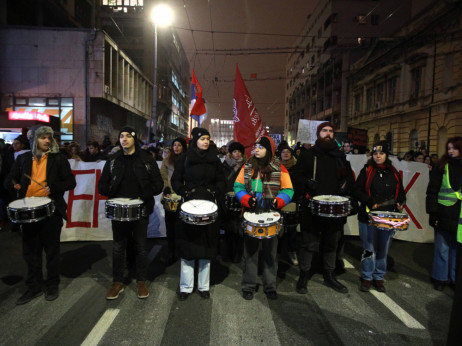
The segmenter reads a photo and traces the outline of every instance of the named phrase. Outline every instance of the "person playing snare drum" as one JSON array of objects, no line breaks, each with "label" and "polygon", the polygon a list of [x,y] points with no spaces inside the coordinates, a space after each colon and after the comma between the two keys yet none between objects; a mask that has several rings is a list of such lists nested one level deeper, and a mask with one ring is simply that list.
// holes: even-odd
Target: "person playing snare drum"
[{"label": "person playing snare drum", "polygon": [[150,154],[140,148],[136,131],[132,127],[125,126],[119,132],[119,138],[121,150],[118,151],[107,160],[100,178],[98,186],[99,193],[110,198],[120,198],[141,199],[144,203],[145,215],[134,221],[126,221],[112,220],[113,241],[113,282],[106,296],[108,300],[117,299],[124,290],[125,253],[130,239],[134,242],[136,269],[137,291],[138,298],[143,299],[150,295],[146,285],[148,265],[146,243],[148,219],[154,208],[154,196],[162,192],[164,184],[157,164]]},{"label": "person playing snare drum", "polygon": [[59,148],[53,136],[53,128],[46,126],[31,128],[28,132],[27,136],[31,144],[31,151],[19,155],[4,183],[6,189],[17,193],[18,198],[31,197],[48,197],[53,201],[55,212],[51,215],[40,221],[22,224],[22,234],[23,256],[27,265],[26,285],[28,289],[17,301],[16,305],[22,305],[43,294],[42,249],[44,249],[46,257],[47,278],[45,282],[45,299],[49,302],[59,297],[60,269],[60,236],[63,223],[62,219],[67,219],[67,205],[63,197],[65,191],[72,190],[76,185],[76,181],[66,157],[59,152]]},{"label": "person playing snare drum", "polygon": [[338,246],[338,242],[342,234],[346,217],[325,217],[315,213],[310,210],[309,202],[315,197],[325,195],[345,196],[349,194],[354,182],[353,174],[349,163],[346,159],[345,154],[340,150],[334,138],[334,125],[329,122],[323,122],[317,126],[317,138],[314,146],[307,150],[302,151],[291,173],[294,183],[296,198],[300,202],[300,218],[301,238],[298,257],[300,271],[300,275],[297,283],[296,290],[299,294],[306,294],[308,281],[313,257],[320,244],[322,256],[324,283],[328,286],[341,293],[347,293],[348,289],[335,278],[334,272]]},{"label": "person playing snare drum", "polygon": [[[274,157],[276,148],[274,141],[270,136],[263,136],[254,144],[254,154],[241,169],[234,185],[234,191],[241,204],[246,208],[257,213],[281,209],[290,202],[293,196],[293,186],[288,171],[280,162],[278,158]],[[244,240],[244,261],[243,274],[241,286],[244,300],[252,300],[257,287],[258,255],[260,244],[262,248],[263,270],[263,290],[269,299],[277,299],[276,285],[277,263],[277,251],[278,237],[273,237],[262,239],[250,236],[246,232]]]},{"label": "person playing snare drum", "polygon": [[[195,205],[194,200],[206,200],[205,205],[216,207],[215,202],[218,206],[218,217],[209,224],[200,224],[200,220],[196,223],[177,222],[175,229],[176,250],[181,259],[180,290],[178,297],[180,301],[185,301],[194,290],[194,272],[196,259],[198,263],[198,294],[205,299],[210,299],[210,261],[217,255],[220,226],[220,217],[224,207],[224,196],[226,185],[222,164],[215,150],[211,148],[210,133],[204,128],[197,127],[192,130],[192,136],[187,152],[181,155],[175,163],[174,170],[171,179],[171,183],[173,190],[184,198],[185,202],[189,202]],[[196,212],[207,213],[209,209],[202,210],[199,201]]]},{"label": "person playing snare drum", "polygon": [[368,212],[373,211],[383,211],[394,212],[403,210],[406,199],[405,193],[400,175],[389,159],[389,154],[387,144],[385,141],[375,144],[372,151],[372,157],[361,171],[353,188],[353,196],[356,197],[361,204],[358,214],[360,236],[364,249],[361,261],[361,283],[359,289],[363,292],[369,292],[372,283],[378,292],[386,292],[384,284],[384,276],[387,270],[387,255],[395,230],[384,230],[381,226],[380,229],[372,224],[368,224]]}]

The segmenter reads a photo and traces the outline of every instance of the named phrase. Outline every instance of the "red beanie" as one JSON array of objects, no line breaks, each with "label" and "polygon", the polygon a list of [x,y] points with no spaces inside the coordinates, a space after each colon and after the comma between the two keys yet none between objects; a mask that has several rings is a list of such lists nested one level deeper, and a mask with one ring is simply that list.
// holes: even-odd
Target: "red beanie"
[{"label": "red beanie", "polygon": [[316,133],[317,137],[319,138],[320,131],[325,127],[332,127],[330,128],[334,129],[334,125],[331,122],[327,121],[325,122],[324,122],[318,125]]}]

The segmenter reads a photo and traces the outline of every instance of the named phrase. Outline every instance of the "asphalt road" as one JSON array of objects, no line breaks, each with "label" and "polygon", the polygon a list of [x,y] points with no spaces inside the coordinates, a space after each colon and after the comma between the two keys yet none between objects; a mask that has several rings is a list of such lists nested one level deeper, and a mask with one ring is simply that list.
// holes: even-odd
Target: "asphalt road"
[{"label": "asphalt road", "polygon": [[165,265],[165,239],[150,240],[149,299],[141,300],[136,297],[136,286],[133,281],[117,301],[107,301],[104,296],[111,283],[111,242],[75,242],[62,244],[62,279],[59,299],[49,303],[42,296],[23,306],[16,306],[15,302],[25,290],[24,282],[25,266],[21,256],[21,239],[19,233],[2,231],[0,235],[0,345],[254,345],[445,345],[453,294],[453,289],[447,288],[442,292],[434,290],[429,280],[433,254],[433,245],[394,241],[389,252],[395,264],[386,277],[387,294],[373,290],[367,293],[358,291],[361,248],[358,237],[348,237],[345,250],[347,269],[339,278],[349,289],[349,294],[340,294],[323,285],[322,275],[315,273],[308,285],[308,294],[302,296],[294,291],[299,270],[281,256],[278,277],[278,300],[269,301],[260,288],[253,301],[245,301],[240,294],[241,269],[239,264],[222,262],[220,258],[212,262],[211,299],[205,300],[195,293],[182,303],[177,298],[179,279],[179,261],[169,267]]}]

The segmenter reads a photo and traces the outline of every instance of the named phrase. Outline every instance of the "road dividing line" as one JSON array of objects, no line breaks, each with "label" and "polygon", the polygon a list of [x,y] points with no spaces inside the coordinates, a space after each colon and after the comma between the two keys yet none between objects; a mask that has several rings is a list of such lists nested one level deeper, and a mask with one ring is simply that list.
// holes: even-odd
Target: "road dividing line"
[{"label": "road dividing line", "polygon": [[403,309],[392,300],[386,294],[378,292],[374,290],[369,291],[373,295],[382,303],[397,317],[409,328],[418,329],[427,329],[416,320]]},{"label": "road dividing line", "polygon": [[81,346],[93,346],[98,344],[101,340],[117,316],[120,311],[119,309],[107,309],[94,327],[86,338],[82,343]]},{"label": "road dividing line", "polygon": [[344,264],[345,268],[352,269],[354,269],[354,267],[350,262],[345,259],[343,259]]}]

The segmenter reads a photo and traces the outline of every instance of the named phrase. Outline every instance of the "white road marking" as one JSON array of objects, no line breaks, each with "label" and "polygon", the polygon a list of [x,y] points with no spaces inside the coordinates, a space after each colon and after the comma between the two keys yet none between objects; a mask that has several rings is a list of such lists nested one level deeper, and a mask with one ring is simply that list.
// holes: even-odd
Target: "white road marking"
[{"label": "white road marking", "polygon": [[119,309],[107,309],[94,327],[86,338],[82,343],[81,346],[93,346],[98,344],[101,340],[117,316],[120,311]]},{"label": "white road marking", "polygon": [[369,292],[373,295],[381,302],[397,317],[404,323],[407,327],[415,329],[427,329],[416,320],[409,314],[392,300],[386,294],[378,292],[374,290],[372,290]]},{"label": "white road marking", "polygon": [[346,268],[350,269],[354,269],[354,267],[350,262],[345,259],[343,259],[345,267]]}]

